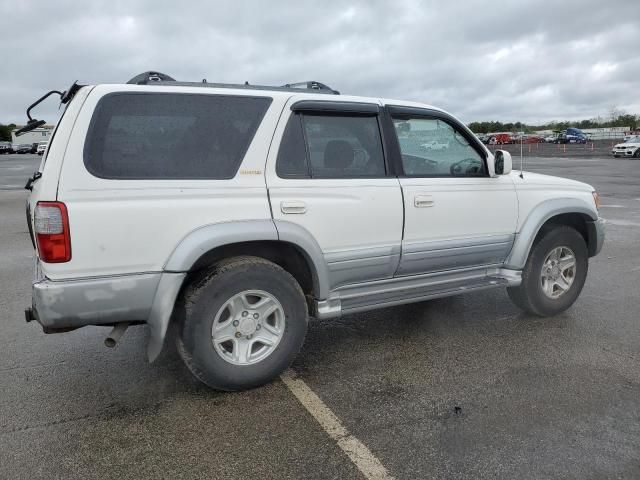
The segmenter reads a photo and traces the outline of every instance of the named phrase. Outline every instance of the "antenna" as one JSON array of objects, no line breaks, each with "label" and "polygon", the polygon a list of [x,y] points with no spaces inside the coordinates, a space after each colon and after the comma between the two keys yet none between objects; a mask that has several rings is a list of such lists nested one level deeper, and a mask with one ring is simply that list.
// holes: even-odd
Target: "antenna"
[{"label": "antenna", "polygon": [[523,141],[524,135],[521,135],[520,140],[520,178],[523,179]]}]

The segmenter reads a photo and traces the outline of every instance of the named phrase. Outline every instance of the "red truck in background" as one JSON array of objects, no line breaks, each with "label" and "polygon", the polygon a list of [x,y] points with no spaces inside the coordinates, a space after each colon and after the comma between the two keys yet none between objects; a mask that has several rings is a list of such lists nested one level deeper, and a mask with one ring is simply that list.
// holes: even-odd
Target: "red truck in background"
[{"label": "red truck in background", "polygon": [[498,133],[498,134],[494,134],[489,140],[489,144],[494,145],[509,144],[514,143],[514,141],[510,133]]}]

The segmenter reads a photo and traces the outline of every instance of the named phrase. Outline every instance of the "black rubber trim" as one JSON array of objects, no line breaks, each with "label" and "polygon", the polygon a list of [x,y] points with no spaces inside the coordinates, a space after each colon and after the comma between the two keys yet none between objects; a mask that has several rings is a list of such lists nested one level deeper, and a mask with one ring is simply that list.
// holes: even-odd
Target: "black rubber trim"
[{"label": "black rubber trim", "polygon": [[391,115],[387,108],[383,107],[379,120],[385,153],[385,157],[387,165],[387,175],[393,177],[403,176],[403,169],[402,165],[401,152],[397,136]]},{"label": "black rubber trim", "polygon": [[377,115],[380,110],[380,106],[372,103],[348,102],[332,101],[308,100],[302,100],[297,102],[296,102],[291,106],[291,110],[295,112],[303,112],[308,113],[315,112],[322,113],[331,112],[365,115]]},{"label": "black rubber trim", "polygon": [[585,221],[587,233],[587,246],[589,257],[592,257],[596,255],[597,243],[597,230],[595,221]]}]

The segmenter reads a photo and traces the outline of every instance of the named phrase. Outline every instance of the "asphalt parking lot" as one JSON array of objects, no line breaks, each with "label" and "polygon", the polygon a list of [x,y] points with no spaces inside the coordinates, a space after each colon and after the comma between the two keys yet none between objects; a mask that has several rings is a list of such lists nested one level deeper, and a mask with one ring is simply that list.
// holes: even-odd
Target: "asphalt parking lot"
[{"label": "asphalt parking lot", "polygon": [[[595,186],[603,197],[602,215],[608,219],[607,241],[601,254],[590,261],[590,272],[581,297],[571,309],[556,318],[539,319],[519,312],[501,289],[344,317],[336,321],[311,322],[305,345],[290,373],[305,381],[352,435],[361,441],[394,479],[495,478],[640,478],[640,161],[605,157],[575,158],[528,158],[525,169],[582,180]],[[351,461],[281,380],[247,393],[213,393],[193,380],[171,347],[151,366],[145,361],[146,326],[131,327],[115,351],[102,346],[107,328],[89,327],[65,334],[45,335],[36,323],[25,324],[22,310],[29,305],[33,253],[24,217],[24,183],[39,161],[39,156],[0,156],[0,389],[0,478],[230,478],[364,478]]]}]

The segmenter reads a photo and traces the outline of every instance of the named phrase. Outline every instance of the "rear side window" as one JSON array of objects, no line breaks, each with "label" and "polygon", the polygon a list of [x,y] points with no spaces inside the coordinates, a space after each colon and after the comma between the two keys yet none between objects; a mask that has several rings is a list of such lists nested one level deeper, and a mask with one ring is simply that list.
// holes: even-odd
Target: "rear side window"
[{"label": "rear side window", "polygon": [[276,164],[277,174],[282,177],[340,178],[384,177],[386,173],[384,156],[377,116],[310,114],[304,114],[292,114],[284,133]]},{"label": "rear side window", "polygon": [[271,102],[271,98],[191,94],[139,93],[110,94],[101,99],[94,113],[84,147],[84,163],[89,172],[98,177],[112,179],[229,179],[235,175],[250,144]]}]

